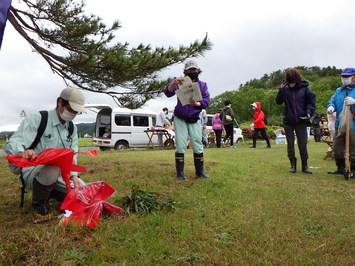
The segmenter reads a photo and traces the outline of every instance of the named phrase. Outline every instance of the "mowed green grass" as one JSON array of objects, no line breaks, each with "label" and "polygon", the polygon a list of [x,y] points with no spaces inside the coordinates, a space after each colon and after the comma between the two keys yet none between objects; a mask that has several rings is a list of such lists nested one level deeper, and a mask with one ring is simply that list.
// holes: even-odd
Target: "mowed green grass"
[{"label": "mowed green grass", "polygon": [[79,163],[88,169],[81,177],[87,182],[103,180],[115,188],[116,192],[109,200],[112,204],[119,198],[130,193],[132,186],[137,185],[145,191],[165,193],[177,201],[176,211],[160,211],[150,214],[123,216],[102,216],[96,229],[90,229],[74,226],[58,226],[54,220],[43,224],[33,224],[30,193],[26,195],[24,208],[19,208],[19,186],[14,175],[7,170],[5,158],[1,158],[0,179],[0,240],[0,264],[11,265],[181,265],[189,264],[202,265],[243,265],[247,264],[306,265],[354,265],[354,180],[345,181],[341,175],[329,175],[326,171],[336,169],[332,159],[323,160],[327,148],[326,144],[309,141],[309,165],[314,175],[300,173],[300,159],[297,174],[290,174],[285,145],[272,145],[272,149],[265,149],[265,142],[259,142],[256,149],[250,149],[248,143],[239,144],[236,149],[224,148],[210,148],[205,150],[205,170],[212,177],[208,179],[195,179],[192,150],[186,152],[185,174],[190,178],[186,181],[178,181],[175,176],[174,150],[162,150],[98,151],[98,157],[92,157],[80,152]]}]

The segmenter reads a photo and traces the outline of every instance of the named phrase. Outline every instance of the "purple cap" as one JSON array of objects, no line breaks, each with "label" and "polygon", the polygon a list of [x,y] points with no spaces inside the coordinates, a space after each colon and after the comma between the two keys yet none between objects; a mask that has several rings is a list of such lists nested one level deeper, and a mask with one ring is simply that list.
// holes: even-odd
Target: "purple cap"
[{"label": "purple cap", "polygon": [[344,69],[343,69],[341,74],[339,75],[344,76],[350,76],[355,75],[355,69],[353,68],[346,68]]}]

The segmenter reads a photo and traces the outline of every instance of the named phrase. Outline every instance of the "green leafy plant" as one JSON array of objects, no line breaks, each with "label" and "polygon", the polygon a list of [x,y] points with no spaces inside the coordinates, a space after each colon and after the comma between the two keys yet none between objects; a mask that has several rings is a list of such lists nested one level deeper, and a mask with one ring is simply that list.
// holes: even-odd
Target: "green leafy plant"
[{"label": "green leafy plant", "polygon": [[137,186],[133,186],[131,190],[131,195],[127,195],[120,198],[117,203],[120,206],[128,213],[150,213],[154,211],[165,209],[166,210],[170,210],[175,209],[175,201],[170,197],[162,194],[162,195],[155,193],[150,193],[145,191],[141,189]]}]

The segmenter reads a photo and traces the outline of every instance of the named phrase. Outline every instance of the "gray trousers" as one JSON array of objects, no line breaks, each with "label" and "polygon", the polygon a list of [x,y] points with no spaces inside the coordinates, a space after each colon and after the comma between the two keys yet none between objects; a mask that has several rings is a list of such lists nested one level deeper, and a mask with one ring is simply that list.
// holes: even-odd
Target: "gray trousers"
[{"label": "gray trousers", "polygon": [[[51,185],[55,183],[56,183],[54,189],[65,194],[68,193],[65,182],[62,178],[61,175],[61,171],[60,167],[53,165],[37,165],[39,166],[31,167],[27,167],[22,169],[22,173],[25,184],[26,189],[33,190],[33,180],[35,177],[37,181],[41,184],[47,186]],[[85,184],[81,179],[80,183],[81,181],[83,186]]]},{"label": "gray trousers", "polygon": [[[344,159],[345,157],[345,131],[344,133],[340,133],[336,128],[333,140],[333,146],[334,158],[337,159]],[[351,130],[350,133],[350,144],[349,148],[350,152],[350,157],[353,162],[355,159],[355,131]]]}]

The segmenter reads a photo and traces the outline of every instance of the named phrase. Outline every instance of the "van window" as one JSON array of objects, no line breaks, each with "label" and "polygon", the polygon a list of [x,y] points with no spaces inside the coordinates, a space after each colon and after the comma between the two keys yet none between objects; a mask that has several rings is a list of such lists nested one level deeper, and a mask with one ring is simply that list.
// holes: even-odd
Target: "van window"
[{"label": "van window", "polygon": [[115,115],[115,124],[119,126],[131,126],[130,115],[128,114],[129,115],[118,114],[120,115]]},{"label": "van window", "polygon": [[213,117],[209,116],[208,115],[207,119],[208,117],[207,126],[212,126],[212,121]]},{"label": "van window", "polygon": [[152,117],[152,125],[155,126],[156,124],[156,117],[154,114]]},{"label": "van window", "polygon": [[135,126],[148,127],[149,123],[148,122],[148,116],[142,116],[134,115],[133,118],[133,125]]},{"label": "van window", "polygon": [[103,115],[98,119],[100,119],[99,123],[102,125],[110,125],[110,116],[108,115]]}]

